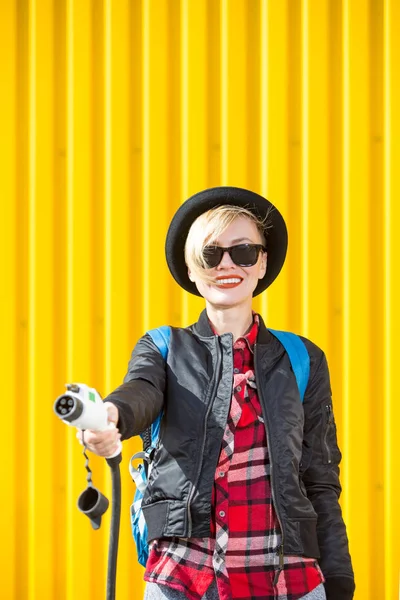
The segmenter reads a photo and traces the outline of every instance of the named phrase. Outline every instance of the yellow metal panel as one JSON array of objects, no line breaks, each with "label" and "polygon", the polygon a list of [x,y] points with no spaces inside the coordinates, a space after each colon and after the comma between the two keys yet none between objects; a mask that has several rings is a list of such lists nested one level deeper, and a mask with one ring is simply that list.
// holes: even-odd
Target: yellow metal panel
[{"label": "yellow metal panel", "polygon": [[[169,60],[169,36],[173,33],[168,30],[169,16],[169,4],[167,0],[159,0],[156,4],[150,0],[143,0],[143,183],[143,288],[143,313],[142,324],[143,330],[168,322],[168,287],[169,283],[166,270],[159,267],[160,259],[163,255],[167,221],[169,151],[170,135],[176,135],[176,131],[169,131],[169,81],[168,77],[172,64]],[[152,302],[157,298],[156,312],[151,310]]]},{"label": "yellow metal panel", "polygon": [[[189,297],[172,281],[164,261],[164,240],[170,218],[182,201],[200,188],[222,184],[247,186],[268,196],[284,214],[289,228],[289,255],[279,280],[255,304],[270,325],[307,334],[325,350],[330,365],[339,438],[343,452],[342,503],[357,580],[356,600],[392,600],[398,596],[400,531],[397,426],[400,416],[396,392],[400,294],[397,282],[400,164],[400,6],[398,0],[179,0],[67,0],[59,1],[0,2],[1,81],[6,91],[0,98],[1,133],[5,141],[0,149],[2,234],[1,353],[6,430],[4,441],[10,455],[2,476],[2,599],[74,600],[80,596],[95,600],[105,596],[109,514],[104,517],[102,530],[93,532],[87,519],[76,510],[76,499],[85,486],[84,460],[74,434],[52,415],[52,402],[68,380],[87,381],[106,394],[122,380],[134,341],[148,328],[166,323],[183,326],[196,318],[203,300]],[[128,516],[133,492],[126,461],[141,442],[135,439],[124,443],[122,516],[117,593],[118,600],[139,599],[143,594],[143,569],[137,565]],[[96,485],[110,497],[109,473],[104,461],[94,456],[91,460]]]},{"label": "yellow metal panel", "polygon": [[[383,62],[383,3],[371,3],[370,22],[370,53],[369,80],[370,102],[370,165],[369,192],[370,198],[383,197],[384,187],[384,107]],[[370,241],[370,261],[369,270],[377,275],[370,278],[370,299],[371,329],[374,333],[374,343],[370,350],[370,363],[374,366],[370,373],[369,392],[374,399],[383,397],[384,380],[384,280],[382,267],[384,259],[384,213],[383,200],[378,211],[372,207]],[[370,470],[369,495],[373,512],[380,516],[372,521],[369,531],[372,548],[376,546],[382,538],[384,503],[384,462],[382,452],[371,451],[370,456]],[[380,584],[385,567],[385,553],[383,549],[374,560],[369,553],[370,573],[370,586],[373,590]],[[384,410],[379,410],[374,413],[371,423],[375,447],[383,449],[385,441]]]},{"label": "yellow metal panel", "polygon": [[207,44],[208,56],[207,66],[209,87],[208,100],[208,113],[209,117],[208,128],[209,143],[208,147],[209,167],[209,185],[212,186],[220,185],[221,171],[221,125],[222,121],[221,116],[221,58],[222,54],[221,49],[221,3],[211,0],[207,0],[208,10],[207,28],[208,38]]},{"label": "yellow metal panel", "polygon": [[[65,295],[67,300],[65,310],[65,329],[59,340],[60,344],[64,343],[66,348],[64,380],[58,382],[61,388],[66,382],[85,381],[92,376],[91,342],[93,333],[92,324],[92,292],[91,279],[93,260],[93,241],[91,197],[92,193],[92,130],[91,111],[92,99],[90,3],[86,1],[68,0],[66,4],[65,26],[66,80],[66,112],[65,116],[66,138],[66,175],[65,240],[66,248],[65,259]],[[94,598],[93,592],[103,574],[104,562],[97,566],[95,572],[91,563],[92,549],[95,539],[91,534],[86,518],[76,510],[76,500],[85,487],[81,476],[84,462],[81,449],[77,444],[74,431],[70,428],[65,433],[67,440],[64,455],[59,457],[66,472],[66,511],[64,532],[67,552],[64,576],[65,598],[71,600],[81,594],[88,598]],[[63,423],[56,423],[57,431],[63,435]],[[89,569],[82,569],[82,564],[88,565]]]},{"label": "yellow metal panel", "polygon": [[54,132],[53,125],[54,104],[52,80],[54,43],[52,17],[52,2],[41,2],[41,10],[34,0],[29,5],[29,79],[28,180],[27,198],[28,224],[28,305],[28,350],[29,354],[27,411],[28,421],[27,451],[28,483],[28,578],[27,597],[32,599],[52,595],[54,590],[53,522],[55,506],[53,497],[52,460],[48,432],[53,430],[54,417],[43,409],[43,399],[52,397],[55,391],[50,366],[54,357],[53,338],[55,325],[53,317],[53,239],[54,231],[53,208],[53,178],[54,164],[53,141]]},{"label": "yellow metal panel", "polygon": [[143,328],[141,320],[138,316],[142,310],[142,295],[138,293],[139,283],[143,281],[143,260],[137,256],[143,247],[143,236],[142,217],[143,207],[142,192],[143,170],[143,92],[142,88],[143,66],[143,52],[142,2],[131,2],[130,27],[130,85],[129,108],[130,118],[129,122],[130,178],[130,219],[129,250],[131,262],[131,278],[135,278],[134,286],[130,278],[129,294],[130,316],[128,326],[130,343],[141,335]]},{"label": "yellow metal panel", "polygon": [[2,197],[1,208],[3,225],[0,240],[2,283],[0,294],[0,328],[3,348],[7,350],[1,355],[1,366],[4,400],[3,405],[4,413],[3,417],[4,427],[3,441],[7,456],[2,465],[2,481],[6,483],[6,489],[1,492],[0,508],[2,516],[2,542],[0,550],[0,561],[3,566],[2,593],[10,599],[16,596],[16,567],[17,547],[16,530],[18,515],[16,500],[17,487],[21,482],[19,477],[15,434],[18,424],[17,401],[18,396],[17,377],[19,367],[17,329],[21,327],[16,300],[18,261],[17,247],[18,239],[17,226],[18,218],[17,185],[17,138],[16,115],[17,91],[17,15],[15,2],[9,2],[5,6],[0,19],[0,52],[2,56],[8,56],[9,61],[0,61],[0,80],[2,84],[2,92],[0,96],[0,117],[1,145],[0,176],[2,183]]},{"label": "yellow metal panel", "polygon": [[[55,327],[53,333],[55,352],[58,358],[52,362],[54,394],[59,394],[66,380],[66,313],[67,309],[66,262],[67,247],[66,222],[66,113],[67,98],[66,93],[66,5],[57,4],[54,11],[54,101],[57,116],[54,120],[54,160],[53,223],[54,297],[53,307]],[[67,432],[65,427],[53,423],[53,437],[52,452],[54,457],[53,466],[53,477],[56,508],[53,523],[53,548],[57,548],[56,557],[54,564],[54,590],[62,600],[66,599],[66,564],[68,559],[67,530],[67,506],[70,511],[70,505],[66,497],[67,449]]]},{"label": "yellow metal panel", "polygon": [[[289,76],[288,53],[288,1],[275,2],[262,0],[260,8],[260,41],[261,45],[260,74],[260,192],[275,204],[286,218],[288,214],[288,171],[289,167],[288,146],[288,80]],[[259,303],[259,308],[265,316],[273,313],[275,326],[282,329],[288,328],[289,308],[289,270],[287,264],[269,293],[261,296]]]},{"label": "yellow metal panel", "polygon": [[368,71],[369,65],[369,23],[368,2],[364,0],[354,0],[343,3],[343,273],[343,377],[342,381],[343,397],[343,441],[342,446],[345,456],[342,472],[343,493],[343,509],[352,546],[359,540],[363,540],[353,555],[354,567],[358,577],[358,593],[360,598],[367,597],[371,586],[369,558],[373,550],[370,536],[365,536],[370,521],[374,515],[370,494],[371,473],[369,457],[373,450],[370,441],[371,413],[368,402],[364,411],[360,405],[363,398],[368,398],[370,386],[369,376],[370,352],[369,340],[373,334],[370,318],[370,281],[371,273],[369,268],[370,242],[369,184],[368,175],[370,169],[369,150],[370,136]]},{"label": "yellow metal panel", "polygon": [[384,464],[384,558],[384,588],[385,598],[395,597],[400,591],[400,555],[398,543],[400,527],[400,519],[398,507],[400,494],[398,430],[400,415],[400,406],[398,401],[397,384],[399,353],[400,320],[399,316],[400,292],[398,273],[398,259],[400,255],[400,242],[398,232],[398,226],[400,222],[400,179],[399,175],[400,153],[400,116],[398,108],[400,104],[400,45],[399,41],[400,15],[400,4],[395,0],[387,0],[384,4],[384,136],[385,143],[384,156],[384,258],[383,262],[384,286],[384,368],[383,376],[384,384],[384,445],[382,449]]},{"label": "yellow metal panel", "polygon": [[329,115],[329,206],[326,211],[330,229],[329,256],[329,264],[324,268],[329,270],[328,293],[330,305],[330,312],[328,321],[329,337],[329,344],[325,349],[329,362],[332,388],[335,401],[335,410],[340,445],[343,439],[342,432],[342,390],[341,383],[343,376],[342,352],[343,344],[343,329],[342,325],[343,315],[342,286],[343,251],[342,244],[342,200],[343,188],[342,184],[343,174],[343,32],[342,3],[331,2],[329,8],[329,104],[327,108]]},{"label": "yellow metal panel", "polygon": [[248,86],[246,64],[246,56],[248,43],[247,28],[248,13],[246,0],[222,0],[221,5],[221,185],[229,185],[246,186],[248,174],[248,154],[249,150],[247,125],[248,111]]},{"label": "yellow metal panel", "polygon": [[[329,170],[329,90],[328,81],[329,25],[328,0],[304,0],[302,8],[302,59],[303,63],[302,86],[302,232],[302,332],[326,350],[329,341],[328,328],[330,304],[329,299],[329,281],[331,276],[329,268],[331,234],[329,218],[329,187],[330,183]],[[314,293],[316,281],[320,289],[319,294]]]},{"label": "yellow metal panel", "polygon": [[[121,365],[131,348],[126,325],[130,313],[129,298],[130,279],[134,276],[134,263],[129,253],[129,234],[132,215],[130,196],[129,146],[130,90],[129,5],[129,1],[107,4],[108,11],[105,16],[105,21],[108,25],[105,46],[106,75],[104,79],[105,109],[105,166],[105,225],[104,238],[105,274],[104,291],[106,300],[105,309],[105,340],[106,365],[104,385],[106,389],[118,386],[125,365]],[[120,370],[118,380],[113,379]],[[113,201],[118,197],[118,202]]]},{"label": "yellow metal panel", "polygon": [[[286,265],[288,280],[288,315],[285,327],[293,331],[300,331],[302,315],[302,274],[300,258],[302,251],[302,153],[302,136],[303,132],[302,119],[302,94],[303,90],[302,81],[302,3],[294,0],[288,2],[287,21],[287,45],[288,61],[287,65],[288,75],[287,83],[288,93],[287,118],[288,136],[287,148],[288,152],[288,167],[287,180],[288,190],[286,218],[290,239],[290,249]],[[274,318],[272,313],[269,318]]]},{"label": "yellow metal panel", "polygon": [[[16,283],[14,299],[17,317],[16,339],[17,361],[16,394],[12,399],[16,416],[16,438],[14,448],[18,482],[14,490],[17,515],[14,532],[16,543],[18,547],[14,567],[15,579],[12,583],[16,597],[28,597],[28,520],[27,495],[29,470],[27,466],[28,416],[28,372],[29,368],[28,347],[28,286],[29,280],[28,257],[28,219],[27,200],[28,178],[28,158],[29,140],[27,135],[29,120],[28,116],[29,78],[29,54],[28,50],[29,30],[28,11],[17,11],[16,78],[17,84],[15,114],[16,148],[16,243],[15,251]],[[9,350],[3,346],[2,360]],[[10,577],[7,572],[5,578]],[[22,545],[18,540],[23,540]]]},{"label": "yellow metal panel", "polygon": [[[207,4],[206,0],[200,0],[194,3],[190,0],[183,0],[181,4],[181,162],[180,166],[181,178],[181,188],[179,197],[173,199],[174,210],[178,208],[181,199],[188,198],[194,193],[209,186],[208,170],[209,152],[208,126],[209,116],[207,101],[210,92],[207,73],[208,59]],[[174,304],[176,311],[173,316],[173,323],[179,325],[186,323],[193,322],[199,312],[199,305],[201,301],[193,301],[188,294],[179,291],[178,301]]]},{"label": "yellow metal panel", "polygon": [[[104,302],[104,375],[101,390],[106,394],[121,383],[133,342],[128,326],[131,311],[130,300],[130,288],[134,285],[136,290],[141,284],[137,275],[137,254],[140,250],[140,244],[131,245],[129,239],[132,221],[136,219],[136,201],[132,206],[130,164],[130,141],[131,99],[134,92],[131,88],[130,17],[130,1],[117,2],[104,2],[104,147]],[[128,477],[124,477],[123,512],[127,526],[121,529],[120,544],[125,550],[120,554],[117,584],[118,598],[128,600],[140,588],[136,582],[140,581],[142,569],[135,564],[136,560],[128,518],[129,503],[132,499],[132,488]],[[107,471],[106,485],[102,488],[107,497],[111,498],[111,487]],[[101,550],[103,559],[107,555],[108,535]],[[105,532],[109,526],[109,512],[104,522]],[[129,458],[129,451],[126,447],[123,458]],[[102,597],[100,589],[93,597]],[[127,474],[123,468],[123,476]]]}]

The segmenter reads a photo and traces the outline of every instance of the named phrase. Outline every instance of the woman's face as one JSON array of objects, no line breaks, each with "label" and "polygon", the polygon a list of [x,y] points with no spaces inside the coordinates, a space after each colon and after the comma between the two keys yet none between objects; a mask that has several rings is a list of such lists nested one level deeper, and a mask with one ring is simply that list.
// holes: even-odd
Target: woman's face
[{"label": "woman's face", "polygon": [[[199,292],[212,306],[224,308],[237,306],[251,302],[252,295],[260,279],[265,276],[267,261],[266,253],[260,252],[257,263],[250,267],[242,267],[235,264],[232,260],[228,252],[225,252],[220,263],[215,267],[208,270],[207,274],[214,277],[214,282],[210,284],[205,282],[189,270],[189,277],[196,285]],[[240,244],[262,244],[261,236],[255,224],[245,217],[239,215],[217,239],[213,245],[228,247]]]}]

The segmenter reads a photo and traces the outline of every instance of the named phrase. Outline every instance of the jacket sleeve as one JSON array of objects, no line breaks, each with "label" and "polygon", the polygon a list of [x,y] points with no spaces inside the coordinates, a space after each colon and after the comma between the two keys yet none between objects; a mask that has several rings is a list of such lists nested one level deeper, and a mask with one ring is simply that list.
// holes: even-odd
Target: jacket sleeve
[{"label": "jacket sleeve", "polygon": [[[339,464],[341,460],[341,454],[337,444],[336,428],[332,404],[329,371],[324,354],[318,349],[317,357],[311,360],[311,374],[304,401],[305,418],[303,448],[303,469],[302,478],[309,498],[318,516],[317,533],[321,556],[319,562],[326,580],[325,587],[327,600],[352,600],[355,587],[352,565],[348,547],[348,539],[339,501],[341,490],[339,478]],[[315,357],[316,347],[309,354]]]},{"label": "jacket sleeve", "polygon": [[163,406],[166,377],[166,363],[160,352],[150,336],[146,334],[139,340],[132,353],[124,383],[103,400],[114,403],[119,408],[119,420],[117,425],[123,439],[138,435],[147,429],[159,414]]}]

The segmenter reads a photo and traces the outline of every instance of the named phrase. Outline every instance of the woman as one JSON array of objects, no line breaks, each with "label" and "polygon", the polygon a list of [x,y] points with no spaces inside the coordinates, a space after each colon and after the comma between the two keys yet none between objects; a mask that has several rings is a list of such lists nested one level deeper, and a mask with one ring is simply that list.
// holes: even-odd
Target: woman
[{"label": "woman", "polygon": [[198,193],[182,205],[174,216],[167,235],[166,256],[172,275],[184,289],[205,298],[206,307],[197,323],[187,328],[173,328],[166,364],[148,333],[139,340],[132,354],[125,382],[106,399],[111,422],[117,423],[117,430],[99,433],[85,431],[85,441],[89,449],[104,457],[113,451],[119,436],[125,439],[144,431],[164,408],[160,438],[143,504],[151,545],[145,574],[147,599],[219,599],[351,600],[355,588],[346,532],[338,502],[340,492],[339,473],[340,452],[336,442],[328,369],[323,352],[308,340],[303,339],[310,357],[310,375],[303,405],[285,348],[266,328],[260,316],[252,312],[252,298],[270,285],[283,266],[287,245],[286,225],[280,213],[265,199],[252,192],[238,188],[220,187]]}]

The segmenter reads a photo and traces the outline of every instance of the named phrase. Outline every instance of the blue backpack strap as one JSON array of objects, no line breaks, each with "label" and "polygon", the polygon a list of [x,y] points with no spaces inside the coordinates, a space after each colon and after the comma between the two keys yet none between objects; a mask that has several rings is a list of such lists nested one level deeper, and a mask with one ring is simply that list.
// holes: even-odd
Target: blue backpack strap
[{"label": "blue backpack strap", "polygon": [[147,332],[151,337],[153,341],[158,348],[165,361],[167,359],[170,339],[171,333],[171,328],[168,326],[162,326],[155,329],[150,330]]},{"label": "blue backpack strap", "polygon": [[299,336],[293,333],[271,329],[268,330],[281,342],[289,357],[296,379],[300,394],[301,401],[303,402],[304,396],[308,382],[310,373],[310,358],[306,346]]},{"label": "blue backpack strap", "polygon": [[[162,411],[151,425],[146,432],[151,432],[151,446],[144,452],[137,453],[131,458],[129,470],[136,485],[136,491],[131,509],[131,519],[132,531],[136,546],[139,563],[145,567],[148,559],[149,551],[147,540],[147,525],[142,510],[142,500],[147,484],[147,470],[143,462],[138,468],[133,467],[132,460],[141,459],[150,463],[152,450],[155,448],[159,433],[162,416]],[[147,332],[151,337],[165,361],[167,359],[171,332],[171,328],[167,326],[164,326]]]},{"label": "blue backpack strap", "polygon": [[[165,362],[167,359],[171,334],[171,328],[168,326],[162,326],[155,329],[150,330],[147,332],[151,337],[153,341],[159,350]],[[158,439],[159,435],[161,420],[163,412],[161,412],[152,424],[151,427],[151,432],[152,442]]]}]

